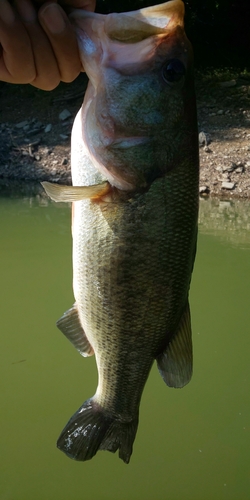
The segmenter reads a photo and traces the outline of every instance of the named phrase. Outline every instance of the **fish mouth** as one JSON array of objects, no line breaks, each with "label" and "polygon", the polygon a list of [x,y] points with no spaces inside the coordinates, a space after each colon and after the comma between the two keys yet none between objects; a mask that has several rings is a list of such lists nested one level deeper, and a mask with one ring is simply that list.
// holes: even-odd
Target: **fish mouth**
[{"label": "fish mouth", "polygon": [[126,149],[131,148],[135,146],[139,146],[144,144],[148,142],[149,141],[149,137],[122,137],[115,139],[109,146],[110,149]]}]

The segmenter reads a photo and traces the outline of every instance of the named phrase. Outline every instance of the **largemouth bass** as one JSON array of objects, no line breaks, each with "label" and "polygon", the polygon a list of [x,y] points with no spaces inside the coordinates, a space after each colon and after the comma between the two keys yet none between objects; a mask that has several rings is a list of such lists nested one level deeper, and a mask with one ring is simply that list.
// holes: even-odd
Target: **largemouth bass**
[{"label": "largemouth bass", "polygon": [[58,439],[58,447],[71,458],[84,461],[92,458],[98,450],[119,451],[119,457],[129,463],[138,424],[139,407],[143,389],[155,358],[161,375],[169,387],[181,387],[188,383],[192,374],[192,352],[191,327],[188,296],[196,248],[198,201],[198,157],[196,112],[193,76],[192,50],[184,31],[184,6],[182,0],[173,0],[164,4],[127,13],[102,15],[76,10],[70,15],[77,33],[82,63],[89,77],[89,82],[82,107],[75,120],[72,133],[72,187],[43,183],[48,195],[56,201],[73,201],[73,284],[75,303],[56,324],[84,357],[95,354],[98,371],[98,385],[95,395],[84,403],[69,421]]}]

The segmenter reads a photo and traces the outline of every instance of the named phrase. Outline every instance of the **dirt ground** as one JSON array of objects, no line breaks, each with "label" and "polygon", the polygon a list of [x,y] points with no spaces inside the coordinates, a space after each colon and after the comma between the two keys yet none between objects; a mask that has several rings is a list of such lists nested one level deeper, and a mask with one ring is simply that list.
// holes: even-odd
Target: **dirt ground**
[{"label": "dirt ground", "polygon": [[[52,92],[45,92],[26,85],[21,86],[0,83],[0,183],[9,183],[11,179],[31,181],[52,180],[56,182],[70,183],[70,135],[74,117],[81,105],[87,82],[86,77],[83,73],[73,84],[62,84]],[[221,198],[250,198],[250,74],[237,72],[220,74],[202,74],[201,72],[196,74],[196,85],[200,149],[200,196],[217,196]],[[65,110],[65,116],[59,116]]]}]

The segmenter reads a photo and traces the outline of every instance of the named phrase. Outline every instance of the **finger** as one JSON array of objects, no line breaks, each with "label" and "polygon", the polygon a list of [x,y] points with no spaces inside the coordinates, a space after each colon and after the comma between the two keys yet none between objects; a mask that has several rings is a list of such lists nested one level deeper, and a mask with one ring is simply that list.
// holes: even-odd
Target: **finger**
[{"label": "finger", "polygon": [[49,39],[55,55],[60,72],[61,80],[65,82],[71,82],[78,76],[81,70],[81,64],[76,36],[69,20],[62,8],[58,4],[50,3],[50,4],[43,5],[39,11],[39,20],[43,28]]},{"label": "finger", "polygon": [[[66,6],[78,9],[82,9],[86,10],[93,11],[95,10],[96,2],[96,0],[52,0],[56,3],[58,3],[64,6]],[[33,0],[35,3],[41,5],[47,2],[49,0]]]},{"label": "finger", "polygon": [[0,0],[0,72],[0,80],[12,83],[28,83],[34,79],[36,73],[32,49],[29,37],[24,27],[11,6],[7,0]]},{"label": "finger", "polygon": [[35,64],[36,72],[34,79],[30,83],[34,86],[44,90],[53,90],[60,82],[60,73],[55,55],[49,40],[43,30],[39,23],[36,11],[31,0],[16,0],[15,5],[28,34],[31,42]]},{"label": "finger", "polygon": [[[94,11],[95,9],[96,4],[96,0],[53,0],[53,2],[57,3],[57,2],[62,5],[66,5],[73,8],[81,8],[85,10]],[[49,0],[33,0],[34,4],[40,5],[44,4]]]},{"label": "finger", "polygon": [[95,0],[59,0],[59,4],[60,3],[64,5],[67,5],[73,8],[77,8],[86,10],[90,11],[94,11],[95,10],[96,2]]}]

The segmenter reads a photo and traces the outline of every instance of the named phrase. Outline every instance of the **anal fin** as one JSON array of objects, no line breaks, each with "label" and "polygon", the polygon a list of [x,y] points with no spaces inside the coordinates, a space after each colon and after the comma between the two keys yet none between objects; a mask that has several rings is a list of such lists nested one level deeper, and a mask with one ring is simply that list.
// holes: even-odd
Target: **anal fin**
[{"label": "anal fin", "polygon": [[188,302],[183,312],[176,334],[170,342],[165,350],[157,358],[157,363],[159,371],[166,384],[170,387],[181,388],[189,382],[192,376],[192,341],[191,322],[189,304]]},{"label": "anal fin", "polygon": [[74,304],[69,310],[65,312],[61,318],[57,321],[56,325],[60,330],[68,339],[80,353],[81,355],[85,357],[93,355],[94,353],[93,349],[89,342],[81,325],[76,304]]}]

